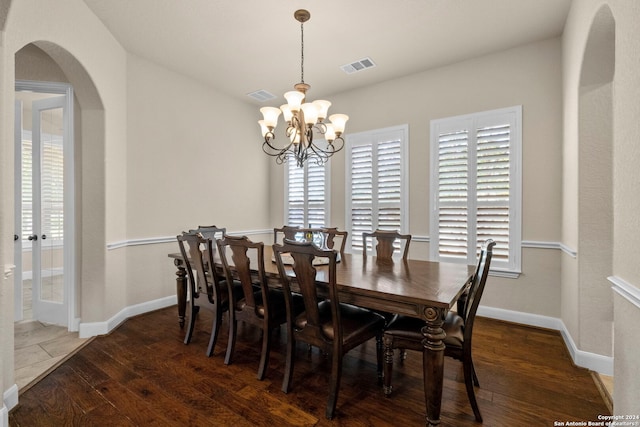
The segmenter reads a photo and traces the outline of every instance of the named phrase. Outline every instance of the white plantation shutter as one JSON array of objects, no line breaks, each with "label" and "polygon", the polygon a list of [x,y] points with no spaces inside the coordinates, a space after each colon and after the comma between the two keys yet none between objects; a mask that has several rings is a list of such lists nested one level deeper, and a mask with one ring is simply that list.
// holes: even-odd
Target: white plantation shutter
[{"label": "white plantation shutter", "polygon": [[371,231],[373,227],[373,201],[372,197],[373,189],[373,144],[363,144],[351,147],[351,172],[351,201],[350,218],[351,222],[350,231],[352,248],[362,250],[362,233],[365,231]]},{"label": "white plantation shutter", "polygon": [[41,186],[42,232],[47,235],[47,238],[55,241],[59,241],[63,240],[64,234],[64,187],[63,183],[64,169],[63,170],[64,163],[62,137],[56,136],[49,136],[46,139],[43,135],[42,146]]},{"label": "white plantation shutter", "polygon": [[[64,238],[64,185],[63,179],[64,171],[64,158],[62,137],[43,133],[41,143],[42,147],[41,162],[41,228],[42,234],[46,234],[48,239],[61,242]],[[30,131],[23,131],[24,138],[22,142],[22,176],[21,180],[22,206],[22,236],[26,237],[34,233],[33,212],[33,162],[33,148]]]},{"label": "white plantation shutter", "polygon": [[326,188],[326,164],[321,166],[317,165],[313,160],[305,166],[307,170],[307,213],[306,224],[313,227],[328,226],[327,221],[327,205]]},{"label": "white plantation shutter", "polygon": [[28,139],[22,139],[22,177],[21,181],[22,205],[22,228],[21,235],[25,238],[33,233],[33,207],[32,203],[33,195],[33,176],[32,153],[32,141],[29,133]]},{"label": "white plantation shutter", "polygon": [[432,158],[432,190],[433,211],[431,220],[432,238],[432,259],[446,261],[475,263],[481,244],[489,237],[496,241],[491,269],[520,272],[521,164],[521,107],[504,109],[431,121]]},{"label": "white plantation shutter", "polygon": [[313,160],[308,160],[303,167],[298,167],[295,159],[290,159],[287,163],[287,173],[285,179],[286,211],[286,225],[305,227],[310,225],[314,227],[328,226],[328,163],[320,166]]},{"label": "white plantation shutter", "polygon": [[503,262],[508,263],[510,243],[509,235],[510,221],[510,161],[511,127],[510,123],[497,125],[477,129],[477,149],[476,196],[477,200],[476,213],[476,220],[477,252],[485,239],[492,238],[496,243],[493,254],[493,262]]},{"label": "white plantation shutter", "polygon": [[468,234],[468,219],[467,215],[468,195],[468,130],[446,132],[438,136],[438,219],[439,254],[466,260],[467,256]]},{"label": "white plantation shutter", "polygon": [[395,230],[405,233],[407,225],[407,175],[408,177],[406,151],[408,130],[407,125],[350,135],[347,139],[348,152],[346,165],[347,187],[347,227],[350,232],[351,249],[357,251],[362,251],[362,233],[376,229]]}]

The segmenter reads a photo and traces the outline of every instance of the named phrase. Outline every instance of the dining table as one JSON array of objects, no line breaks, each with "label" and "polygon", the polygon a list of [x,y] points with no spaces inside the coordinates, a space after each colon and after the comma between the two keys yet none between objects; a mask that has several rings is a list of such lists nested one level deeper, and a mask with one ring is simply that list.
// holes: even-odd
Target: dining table
[{"label": "dining table", "polygon": [[[467,289],[476,267],[459,263],[449,263],[410,259],[404,260],[383,261],[369,255],[344,253],[336,267],[337,283],[340,302],[382,311],[389,312],[421,318],[425,321],[423,347],[423,370],[426,416],[426,425],[435,426],[440,424],[443,384],[445,333],[442,327],[447,314]],[[184,326],[187,301],[187,274],[183,257],[180,253],[169,253],[169,257],[177,268],[176,275],[176,289],[178,305],[178,318],[180,326]],[[280,279],[276,264],[272,260],[272,245],[265,245],[265,272],[271,286],[280,287]],[[316,266],[317,271],[316,280],[321,288],[328,280],[328,268],[320,264]]]}]

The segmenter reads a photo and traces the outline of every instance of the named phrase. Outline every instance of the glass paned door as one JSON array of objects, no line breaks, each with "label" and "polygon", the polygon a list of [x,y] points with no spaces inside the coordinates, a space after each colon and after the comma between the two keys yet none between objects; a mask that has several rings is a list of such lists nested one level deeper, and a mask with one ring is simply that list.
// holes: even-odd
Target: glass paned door
[{"label": "glass paned door", "polygon": [[65,189],[65,166],[64,149],[66,96],[26,92],[18,92],[16,96],[21,102],[22,108],[16,114],[22,114],[21,131],[15,148],[21,152],[16,158],[16,166],[21,172],[19,189],[20,197],[15,198],[20,204],[20,235],[16,235],[21,253],[21,271],[22,315],[15,318],[28,318],[54,324],[67,326],[69,317],[68,303],[69,299],[66,291],[64,238],[65,228],[65,207],[64,203]]},{"label": "glass paned door", "polygon": [[[34,180],[39,179],[38,185],[34,184],[34,189],[38,189],[33,200],[39,204],[37,219],[34,223],[34,238],[38,229],[37,239],[39,250],[39,265],[34,270],[40,272],[39,289],[34,288],[34,310],[47,318],[59,316],[57,311],[64,310],[61,314],[66,319],[64,287],[64,253],[63,249],[64,233],[64,167],[63,144],[63,119],[64,97],[58,97],[33,102],[33,111],[34,129],[40,129],[34,136],[34,151],[39,153],[39,174],[34,174]],[[53,323],[59,323],[65,320],[59,320]]]}]

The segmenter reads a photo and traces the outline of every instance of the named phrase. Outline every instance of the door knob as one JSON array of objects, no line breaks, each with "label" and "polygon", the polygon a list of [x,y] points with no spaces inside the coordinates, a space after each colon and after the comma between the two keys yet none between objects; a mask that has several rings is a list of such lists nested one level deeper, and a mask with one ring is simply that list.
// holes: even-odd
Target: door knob
[{"label": "door knob", "polygon": [[15,241],[19,240],[19,236],[16,234],[14,234],[14,241]]},{"label": "door knob", "polygon": [[41,237],[42,240],[45,240],[47,238],[46,234],[43,234]]},{"label": "door knob", "polygon": [[32,241],[34,240],[38,240],[38,236],[35,234],[33,234],[28,236],[28,240]]}]

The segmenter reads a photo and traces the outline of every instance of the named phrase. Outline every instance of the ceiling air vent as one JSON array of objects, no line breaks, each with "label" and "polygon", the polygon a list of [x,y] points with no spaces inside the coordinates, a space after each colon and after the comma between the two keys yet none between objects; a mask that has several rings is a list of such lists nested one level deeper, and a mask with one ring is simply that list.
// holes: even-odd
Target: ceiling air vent
[{"label": "ceiling air vent", "polygon": [[262,102],[276,98],[276,96],[269,92],[265,90],[257,90],[246,95],[250,97],[261,102]]},{"label": "ceiling air vent", "polygon": [[375,63],[371,59],[367,57],[358,61],[348,64],[341,66],[341,68],[345,73],[350,74],[361,71],[371,68],[375,67]]}]

